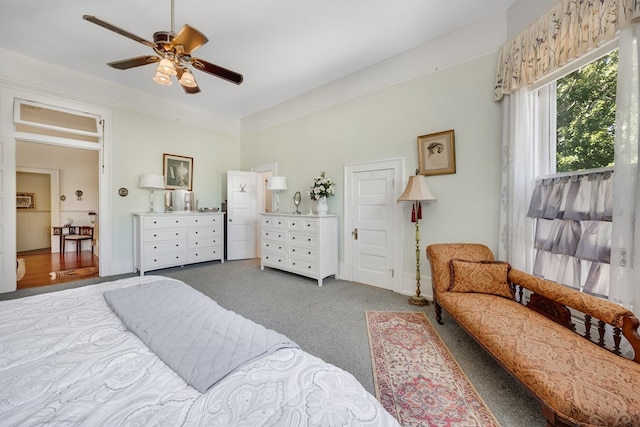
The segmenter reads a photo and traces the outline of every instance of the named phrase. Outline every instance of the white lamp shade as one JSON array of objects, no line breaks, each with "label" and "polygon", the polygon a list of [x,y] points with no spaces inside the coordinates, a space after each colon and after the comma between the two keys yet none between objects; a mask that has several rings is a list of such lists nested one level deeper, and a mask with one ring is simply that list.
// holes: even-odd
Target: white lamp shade
[{"label": "white lamp shade", "polygon": [[188,71],[184,71],[182,74],[181,78],[179,79],[179,83],[183,86],[191,88],[197,87],[197,84],[192,74]]},{"label": "white lamp shade", "polygon": [[172,61],[166,58],[163,58],[159,63],[155,70],[159,72],[169,76],[173,76],[177,74],[177,71]]},{"label": "white lamp shade", "polygon": [[169,76],[160,72],[157,72],[155,76],[153,77],[153,81],[161,85],[167,85],[165,86],[172,85],[171,81],[170,76]]},{"label": "white lamp shade", "polygon": [[417,175],[413,176],[410,176],[406,187],[404,191],[398,200],[398,202],[403,201],[435,201],[437,200],[433,195],[429,189],[426,182],[426,177],[422,175]]},{"label": "white lamp shade", "polygon": [[267,190],[286,190],[287,188],[286,177],[282,176],[273,176],[268,178],[267,183]]},{"label": "white lamp shade", "polygon": [[164,181],[164,177],[162,175],[150,174],[142,174],[140,177],[139,186],[140,188],[153,189],[165,189]]}]

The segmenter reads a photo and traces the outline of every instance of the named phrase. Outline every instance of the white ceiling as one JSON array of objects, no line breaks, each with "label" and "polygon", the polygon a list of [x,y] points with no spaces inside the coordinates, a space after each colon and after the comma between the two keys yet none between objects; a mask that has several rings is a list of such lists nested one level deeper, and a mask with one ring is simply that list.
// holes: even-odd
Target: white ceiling
[{"label": "white ceiling", "polygon": [[152,42],[154,32],[171,30],[171,0],[0,0],[0,47],[50,63],[66,67],[116,83],[235,118],[243,118],[324,85],[449,33],[505,11],[516,0],[175,0],[175,26],[177,32],[185,22],[205,34],[210,41],[194,52],[194,56],[243,74],[244,82],[239,86],[198,71],[193,72],[202,92],[195,95],[186,95],[177,82],[167,88],[153,83],[154,66],[149,65],[122,71],[106,66],[107,62],[154,53],[150,48],[82,19],[83,14],[92,15]]}]

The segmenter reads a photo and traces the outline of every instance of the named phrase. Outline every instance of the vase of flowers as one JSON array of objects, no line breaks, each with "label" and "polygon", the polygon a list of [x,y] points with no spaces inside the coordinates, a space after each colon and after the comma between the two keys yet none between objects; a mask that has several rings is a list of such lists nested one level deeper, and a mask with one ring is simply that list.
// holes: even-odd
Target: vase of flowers
[{"label": "vase of flowers", "polygon": [[308,193],[311,199],[318,202],[316,210],[318,214],[326,214],[328,211],[327,198],[334,195],[334,189],[335,183],[330,179],[325,176],[325,172],[323,170],[320,175],[314,179],[314,183]]}]

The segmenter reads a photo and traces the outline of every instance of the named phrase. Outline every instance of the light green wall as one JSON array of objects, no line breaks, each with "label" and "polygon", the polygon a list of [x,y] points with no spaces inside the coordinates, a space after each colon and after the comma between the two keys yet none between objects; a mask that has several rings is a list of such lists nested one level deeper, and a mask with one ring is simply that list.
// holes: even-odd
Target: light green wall
[{"label": "light green wall", "polygon": [[[112,119],[111,157],[112,185],[110,191],[112,203],[112,231],[113,265],[118,266],[115,271],[122,271],[128,264],[132,269],[133,261],[133,247],[132,238],[133,228],[132,213],[148,211],[149,191],[138,188],[139,177],[143,173],[163,174],[163,153],[193,157],[193,190],[197,195],[200,207],[220,207],[226,196],[226,170],[231,169],[237,170],[240,166],[240,150],[239,137],[218,132],[147,114],[119,108],[113,108]],[[157,210],[163,211],[162,191],[157,191],[155,201]],[[128,188],[130,194],[126,197],[120,197],[117,190],[122,187]]]},{"label": "light green wall", "polygon": [[[294,210],[292,195],[298,190],[305,194],[315,176],[323,170],[337,182],[337,196],[329,200],[330,211],[343,216],[344,165],[349,164],[400,158],[405,160],[405,178],[412,174],[418,165],[417,136],[451,129],[455,130],[457,174],[428,177],[429,187],[439,202],[426,207],[421,227],[421,251],[424,258],[424,248],[428,243],[460,241],[485,243],[493,249],[497,248],[500,187],[500,148],[501,118],[500,105],[491,100],[497,54],[491,54],[400,84],[319,110],[272,127],[244,135],[241,142],[241,166],[245,171],[256,165],[278,161],[278,174],[286,176],[289,189],[280,193],[281,210]],[[407,250],[404,255],[404,272],[415,272],[415,252]],[[416,235],[408,216],[404,239],[407,247]],[[305,196],[301,210],[309,211],[310,200]],[[340,236],[340,261],[344,261]]]}]

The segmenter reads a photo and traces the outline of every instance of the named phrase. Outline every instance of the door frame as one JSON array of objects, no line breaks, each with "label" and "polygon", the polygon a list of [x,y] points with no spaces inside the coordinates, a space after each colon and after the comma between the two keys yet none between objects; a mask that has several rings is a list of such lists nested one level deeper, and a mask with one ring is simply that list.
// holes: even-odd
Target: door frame
[{"label": "door frame", "polygon": [[[51,204],[50,213],[50,224],[60,224],[59,217],[59,170],[55,169],[44,169],[24,167],[16,167],[16,173],[27,173],[49,175],[50,187],[50,206]],[[53,252],[55,248],[54,241],[57,238],[50,233],[50,244]]]},{"label": "door frame", "polygon": [[[99,197],[98,222],[101,236],[99,242],[99,277],[110,276],[112,271],[111,258],[111,200],[110,196],[111,180],[111,110],[93,105],[58,97],[45,95],[27,90],[4,87],[0,86],[0,143],[6,143],[4,171],[6,189],[12,194],[16,193],[16,145],[18,140],[27,142],[42,143],[98,151],[99,159]],[[49,138],[45,135],[27,134],[15,131],[13,110],[15,98],[23,99],[80,112],[86,112],[102,117],[103,132],[101,143],[87,143],[83,141],[64,140],[60,138]],[[13,279],[9,284],[0,283],[0,293],[14,291],[17,287],[15,279],[15,270],[9,271],[16,263],[16,236],[15,195],[4,200],[5,217],[8,221],[4,225],[12,230],[6,229],[0,247],[3,247],[6,269],[5,274]]]},{"label": "door frame", "polygon": [[[258,165],[251,168],[251,171],[256,173],[256,193],[257,197],[256,206],[256,216],[259,217],[259,214],[265,212],[266,187],[263,183],[262,179],[277,175],[278,162],[271,162]],[[257,220],[256,235],[256,254],[259,259],[262,256],[261,251],[262,222]],[[272,196],[271,201],[271,212],[274,212],[275,208],[275,197]]]},{"label": "door frame", "polygon": [[[345,188],[343,204],[344,210],[343,245],[344,261],[342,277],[346,280],[353,281],[353,244],[351,232],[353,228],[353,213],[349,209],[354,189],[351,184],[351,175],[358,172],[393,169],[393,193],[396,200],[401,194],[403,190],[404,164],[404,158],[391,159],[344,165],[344,176]],[[400,292],[402,288],[404,251],[403,250],[404,233],[403,220],[403,206],[399,203],[395,203],[393,223],[393,243],[394,253],[399,255],[394,257],[393,267],[394,271],[391,291]]]}]

